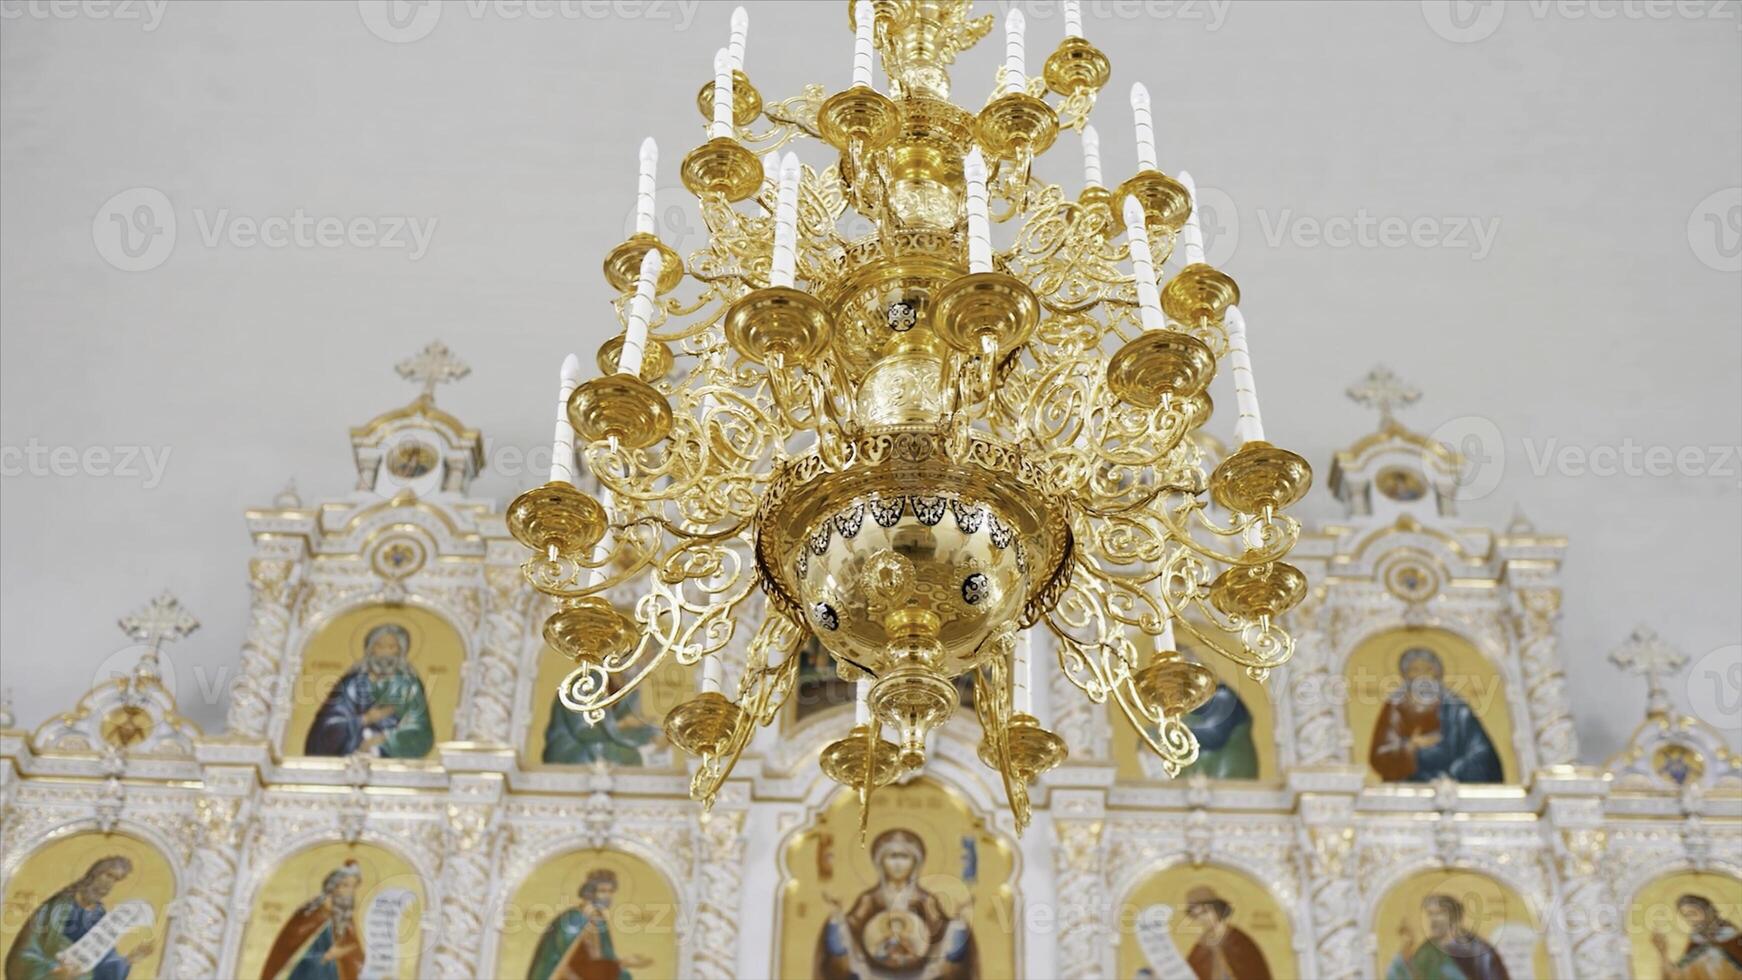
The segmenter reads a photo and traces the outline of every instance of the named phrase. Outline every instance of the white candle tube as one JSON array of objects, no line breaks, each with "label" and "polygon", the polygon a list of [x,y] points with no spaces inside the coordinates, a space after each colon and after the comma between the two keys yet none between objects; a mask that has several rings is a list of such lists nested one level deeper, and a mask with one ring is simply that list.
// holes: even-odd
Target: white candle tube
[{"label": "white candle tube", "polygon": [[975,147],[967,155],[964,161],[966,184],[966,209],[967,213],[969,269],[970,273],[992,272],[992,254],[990,236],[989,206],[986,186],[987,174],[985,163],[979,148]]},{"label": "white candle tube", "polygon": [[576,435],[568,416],[568,400],[581,381],[581,365],[577,356],[571,353],[565,357],[560,370],[559,391],[549,481],[574,484],[575,441]]},{"label": "white candle tube", "polygon": [[1098,133],[1092,125],[1085,125],[1081,134],[1083,152],[1084,182],[1086,187],[1104,187]]},{"label": "white candle tube", "polygon": [[1133,268],[1142,326],[1145,331],[1165,329],[1165,320],[1160,303],[1160,295],[1145,223],[1145,212],[1134,196],[1127,196],[1124,201],[1123,216],[1127,231],[1129,255]]},{"label": "white candle tube", "polygon": [[719,49],[716,53],[714,64],[715,69],[714,110],[710,138],[732,138],[735,133],[733,103],[733,82],[730,53],[725,49]]},{"label": "white candle tube", "polygon": [[720,653],[716,652],[705,657],[702,662],[701,691],[719,693],[723,690],[723,667]]},{"label": "white candle tube", "polygon": [[854,7],[855,25],[855,40],[853,64],[853,86],[858,87],[873,87],[873,50],[874,10],[869,0],[858,0]]},{"label": "white candle tube", "polygon": [[856,693],[855,704],[855,726],[869,725],[872,721],[872,714],[869,702],[871,682],[867,680],[861,680],[856,683],[855,688]]},{"label": "white candle tube", "polygon": [[1237,306],[1229,306],[1225,315],[1229,349],[1229,359],[1232,369],[1238,413],[1235,425],[1236,440],[1242,445],[1256,441],[1263,441],[1265,437],[1249,352],[1245,320]]},{"label": "white candle tube", "polygon": [[631,300],[624,342],[619,356],[618,373],[639,375],[643,361],[649,323],[651,319],[655,292],[662,261],[658,249],[650,249],[644,257],[640,267],[635,296]]},{"label": "white candle tube", "polygon": [[1032,691],[1032,658],[1033,646],[1032,629],[1022,631],[1015,648],[1011,673],[1012,709],[1014,713],[1033,715]]},{"label": "white candle tube", "polygon": [[1008,13],[1006,19],[1006,53],[1000,92],[1004,94],[1019,93],[1025,91],[1027,83],[1024,42],[1025,19],[1020,9],[1013,8]]},{"label": "white candle tube", "polygon": [[731,17],[728,50],[731,68],[741,73],[744,69],[744,65],[748,23],[749,18],[745,7],[739,6],[734,11]]},{"label": "white candle tube", "polygon": [[1084,38],[1079,0],[1063,0],[1062,6],[1066,37]]},{"label": "white candle tube", "polygon": [[1146,87],[1141,83],[1134,83],[1131,90],[1130,100],[1133,111],[1137,147],[1138,169],[1142,171],[1154,171],[1158,169],[1150,96]]},{"label": "white candle tube", "polygon": [[648,137],[642,142],[639,153],[639,168],[637,194],[636,233],[654,235],[656,228],[656,186],[658,151],[654,138]]},{"label": "white candle tube", "polygon": [[788,152],[782,159],[779,166],[779,187],[775,220],[773,250],[770,279],[773,286],[791,288],[795,280],[797,208],[801,167],[796,154]]},{"label": "white candle tube", "polygon": [[1197,190],[1190,173],[1183,170],[1178,174],[1178,180],[1187,190],[1191,198],[1191,206],[1186,223],[1181,233],[1185,261],[1186,265],[1201,264],[1205,262],[1204,243],[1197,205]]},{"label": "white candle tube", "polygon": [[778,201],[779,183],[779,171],[781,159],[781,153],[777,150],[770,150],[762,159],[762,163],[764,179],[764,191],[771,200]]},{"label": "white candle tube", "polygon": [[1156,649],[1161,652],[1177,651],[1173,617],[1170,616],[1165,623],[1162,632],[1158,638]]}]

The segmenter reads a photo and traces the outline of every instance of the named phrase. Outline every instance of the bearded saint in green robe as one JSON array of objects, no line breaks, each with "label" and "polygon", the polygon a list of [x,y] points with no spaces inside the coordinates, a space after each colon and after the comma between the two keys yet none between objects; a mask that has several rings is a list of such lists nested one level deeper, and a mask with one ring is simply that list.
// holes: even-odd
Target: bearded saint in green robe
[{"label": "bearded saint in green robe", "polygon": [[319,756],[344,756],[360,753],[386,758],[422,758],[428,754],[435,740],[424,685],[409,661],[410,633],[402,626],[385,623],[373,628],[365,635],[363,657],[340,678],[319,709],[305,739],[305,754]]}]

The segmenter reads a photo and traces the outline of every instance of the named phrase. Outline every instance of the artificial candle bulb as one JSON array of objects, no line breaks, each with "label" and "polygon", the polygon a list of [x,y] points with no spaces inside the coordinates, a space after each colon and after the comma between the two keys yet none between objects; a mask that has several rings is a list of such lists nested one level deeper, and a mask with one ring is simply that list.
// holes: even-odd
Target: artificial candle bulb
[{"label": "artificial candle bulb", "polygon": [[1079,0],[1064,0],[1062,5],[1066,37],[1083,38],[1081,14]]},{"label": "artificial candle bulb", "polygon": [[781,157],[779,150],[770,150],[762,159],[765,191],[772,200],[778,201],[779,183],[779,172]]},{"label": "artificial candle bulb", "polygon": [[1103,187],[1103,181],[1098,134],[1092,125],[1084,125],[1081,135],[1084,165],[1084,186]]},{"label": "artificial candle bulb", "polygon": [[650,249],[645,255],[640,266],[635,295],[631,300],[625,336],[618,363],[618,373],[639,376],[643,361],[649,322],[652,316],[654,296],[662,261],[658,249]]},{"label": "artificial candle bulb", "polygon": [[738,6],[731,15],[728,51],[732,70],[743,72],[748,22],[748,14],[744,7]]},{"label": "artificial candle bulb", "polygon": [[974,274],[992,272],[989,211],[986,182],[987,176],[985,162],[977,146],[969,152],[964,161],[968,239],[969,271]]},{"label": "artificial candle bulb", "polygon": [[1002,93],[1007,94],[1024,92],[1027,84],[1024,45],[1025,18],[1020,10],[1012,8],[1006,17],[1006,57],[1001,88]]},{"label": "artificial candle bulb", "polygon": [[1123,216],[1127,231],[1129,256],[1132,264],[1143,330],[1158,330],[1165,328],[1165,319],[1162,312],[1154,265],[1146,230],[1144,209],[1134,196],[1127,196],[1124,201]]},{"label": "artificial candle bulb", "polygon": [[718,49],[714,60],[715,76],[713,119],[710,129],[710,137],[715,139],[730,138],[734,135],[733,85],[730,53],[725,49]]},{"label": "artificial candle bulb", "polygon": [[797,156],[789,151],[779,163],[779,186],[775,219],[774,238],[770,280],[773,286],[791,288],[795,280],[797,204],[801,169]]},{"label": "artificial candle bulb", "polygon": [[853,64],[853,86],[873,87],[873,44],[874,12],[870,0],[858,0],[854,7],[855,27],[855,40]]},{"label": "artificial candle bulb", "polygon": [[658,151],[656,141],[650,137],[644,140],[640,147],[637,195],[636,233],[650,235],[655,233],[656,181]]},{"label": "artificial candle bulb", "polygon": [[1012,709],[1014,713],[1033,715],[1032,694],[1032,652],[1033,648],[1032,629],[1022,631],[1015,648],[1011,681],[1012,689]]},{"label": "artificial candle bulb", "polygon": [[1197,190],[1189,172],[1182,170],[1178,176],[1179,182],[1187,191],[1191,199],[1191,206],[1186,223],[1181,234],[1186,265],[1201,264],[1205,262],[1204,243],[1197,205]]},{"label": "artificial candle bulb", "polygon": [[1166,621],[1157,642],[1156,650],[1161,651],[1177,651],[1173,619],[1169,617]]},{"label": "artificial candle bulb", "polygon": [[1130,100],[1133,111],[1137,148],[1138,168],[1141,172],[1158,170],[1150,97],[1146,87],[1141,83],[1134,83],[1131,90]]},{"label": "artificial candle bulb", "polygon": [[871,711],[869,701],[871,682],[867,680],[861,680],[856,683],[855,718],[855,727],[867,725],[871,722]]},{"label": "artificial candle bulb", "polygon": [[1232,369],[1238,414],[1235,425],[1236,441],[1242,445],[1265,439],[1255,382],[1252,370],[1244,317],[1237,306],[1229,306],[1224,318],[1228,338],[1229,358]]},{"label": "artificial candle bulb", "polygon": [[719,654],[704,657],[701,681],[701,691],[718,693],[722,691],[723,685],[723,668]]},{"label": "artificial candle bulb", "polygon": [[562,362],[560,373],[558,402],[549,481],[574,484],[575,435],[568,413],[568,400],[581,380],[581,365],[577,356],[571,353]]}]

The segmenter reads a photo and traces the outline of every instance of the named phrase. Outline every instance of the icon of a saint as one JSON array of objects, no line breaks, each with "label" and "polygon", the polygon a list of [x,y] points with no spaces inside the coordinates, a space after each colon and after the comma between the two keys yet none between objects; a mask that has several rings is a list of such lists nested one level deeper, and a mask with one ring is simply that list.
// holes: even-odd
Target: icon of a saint
[{"label": "icon of a saint", "polygon": [[1431,782],[1444,777],[1467,783],[1495,783],[1503,780],[1499,756],[1479,717],[1467,702],[1444,686],[1444,666],[1438,655],[1426,648],[1416,647],[1405,651],[1398,661],[1403,683],[1388,696],[1376,722],[1370,756],[1371,766],[1387,782]]},{"label": "icon of a saint", "polygon": [[1199,885],[1187,890],[1184,913],[1202,932],[1186,958],[1198,980],[1271,980],[1271,973],[1261,950],[1246,932],[1232,925],[1233,907],[1208,886]]},{"label": "icon of a saint", "polygon": [[1676,901],[1676,909],[1690,927],[1691,932],[1687,946],[1679,958],[1671,961],[1667,938],[1660,932],[1653,933],[1652,941],[1660,960],[1663,980],[1742,980],[1742,933],[1734,924],[1720,916],[1713,902],[1703,896],[1683,893]]},{"label": "icon of a saint", "polygon": [[365,636],[361,659],[343,674],[318,710],[305,739],[305,754],[313,756],[347,756],[357,752],[384,758],[422,758],[428,754],[434,743],[433,727],[423,682],[409,660],[411,641],[409,630],[392,623],[375,626]]},{"label": "icon of a saint", "polygon": [[356,923],[355,909],[362,873],[357,861],[349,861],[326,874],[320,893],[303,904],[280,929],[267,955],[261,974],[261,980],[356,980],[361,975],[366,957],[364,945]]},{"label": "icon of a saint", "polygon": [[971,923],[972,902],[966,902],[952,915],[946,913],[938,896],[919,884],[926,857],[925,845],[918,835],[899,827],[881,832],[872,842],[871,855],[879,882],[859,894],[845,910],[831,896],[824,896],[835,908],[819,935],[813,975],[820,980],[888,980],[922,976],[939,980],[977,980],[979,965]]},{"label": "icon of a saint", "polygon": [[630,970],[648,968],[654,961],[642,955],[619,955],[616,950],[608,915],[618,888],[617,875],[609,869],[596,869],[588,873],[578,893],[579,902],[556,916],[541,936],[527,974],[528,980],[633,980]]},{"label": "icon of a saint", "polygon": [[[1418,943],[1413,925],[1406,921],[1399,925],[1402,948],[1386,971],[1385,980],[1511,980],[1505,959],[1500,950],[1466,926],[1464,903],[1448,895],[1428,894],[1420,903],[1427,937]],[[1518,931],[1523,927],[1508,923],[1504,928]],[[1534,936],[1524,936],[1526,943],[1534,940]]]},{"label": "icon of a saint", "polygon": [[60,889],[31,912],[7,953],[4,974],[7,980],[61,980],[68,977],[95,980],[126,980],[134,964],[150,956],[155,947],[149,937],[123,956],[112,944],[100,951],[91,951],[96,964],[80,972],[74,947],[109,914],[104,901],[116,884],[132,873],[134,867],[128,857],[106,856],[94,862],[79,879]]}]

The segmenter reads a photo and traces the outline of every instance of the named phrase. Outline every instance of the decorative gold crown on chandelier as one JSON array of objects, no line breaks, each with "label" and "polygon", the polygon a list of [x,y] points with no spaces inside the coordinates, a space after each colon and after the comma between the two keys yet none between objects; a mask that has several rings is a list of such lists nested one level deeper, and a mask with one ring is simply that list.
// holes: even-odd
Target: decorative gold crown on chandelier
[{"label": "decorative gold crown on chandelier", "polygon": [[[582,383],[576,357],[563,363],[551,481],[520,496],[508,511],[511,532],[534,551],[524,574],[560,606],[543,628],[546,642],[577,665],[561,684],[562,703],[595,722],[668,659],[701,667],[700,693],[665,718],[671,742],[698,758],[691,795],[709,805],[758,725],[769,724],[795,685],[801,644],[813,633],[859,692],[854,730],[822,751],[820,767],[868,801],[872,790],[925,763],[927,738],[960,704],[955,679],[971,674],[983,761],[1001,776],[1020,830],[1030,816],[1028,784],[1067,757],[1064,741],[1040,725],[1030,702],[1033,629],[1052,633],[1059,671],[1096,704],[1111,698],[1172,774],[1194,761],[1198,746],[1183,717],[1213,692],[1214,674],[1176,652],[1175,627],[1259,679],[1289,658],[1294,643],[1275,621],[1305,595],[1305,577],[1284,561],[1300,526],[1284,513],[1310,486],[1306,461],[1265,441],[1235,281],[1205,262],[1189,176],[1159,170],[1147,91],[1133,85],[1138,171],[1118,187],[1105,187],[1090,112],[1111,71],[1107,57],[1083,37],[1077,2],[1064,2],[1066,35],[1035,80],[1027,76],[1022,12],[1008,13],[1005,58],[993,96],[976,114],[949,102],[948,65],[994,27],[964,0],[860,0],[848,10],[854,31],[853,85],[832,95],[815,84],[793,99],[766,104],[742,70],[748,19],[741,7],[699,100],[709,137],[682,160],[683,185],[699,199],[709,241],[685,261],[655,235],[656,146],[642,144],[636,232],[604,261],[625,330],[599,350],[600,376]],[[1237,449],[1207,473],[1208,387],[1222,357],[1235,377]],[[1082,133],[1085,181],[1075,200],[1030,172],[1064,127]],[[823,143],[833,163],[819,172],[779,149],[808,137]],[[849,206],[876,229],[851,240],[839,228]],[[576,448],[601,489],[595,497],[575,486]],[[723,657],[744,648],[728,697]],[[632,582],[637,602],[622,609],[607,595]],[[873,52],[881,53],[889,91],[874,88]],[[993,248],[993,224],[1010,227],[1008,249]],[[1158,283],[1178,244],[1185,261]]]}]

